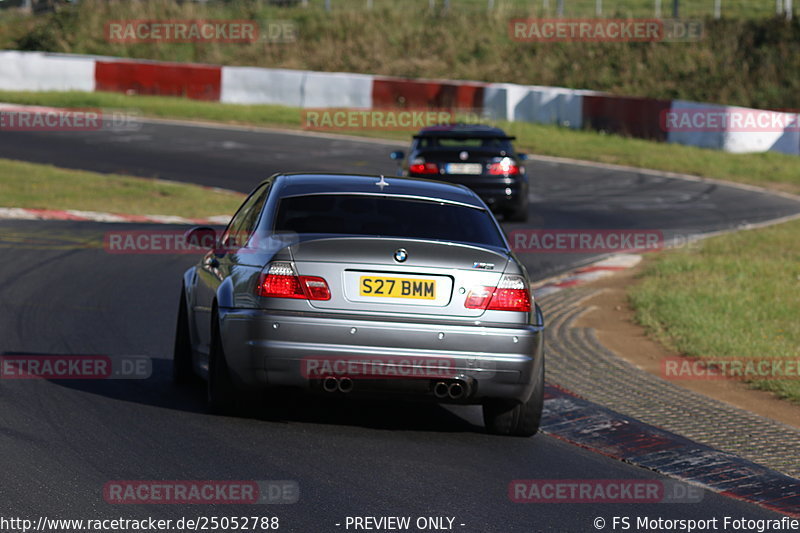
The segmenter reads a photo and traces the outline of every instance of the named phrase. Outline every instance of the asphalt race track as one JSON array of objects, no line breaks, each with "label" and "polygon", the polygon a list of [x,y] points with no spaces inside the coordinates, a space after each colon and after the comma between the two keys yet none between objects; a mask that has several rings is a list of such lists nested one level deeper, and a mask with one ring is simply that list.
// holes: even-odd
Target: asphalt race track
[{"label": "asphalt race track", "polygon": [[[276,172],[310,171],[380,173],[395,175],[397,166],[388,156],[399,144],[258,130],[197,127],[157,122],[143,124],[137,131],[61,132],[0,132],[0,157],[55,165],[62,167],[183,181],[249,192],[261,180]],[[544,228],[631,230],[659,230],[666,240],[760,222],[800,212],[797,201],[707,182],[692,182],[643,173],[531,160],[526,164],[531,181],[532,198],[530,219],[524,224],[508,224],[505,229]],[[534,278],[541,278],[590,260],[592,256],[582,253],[526,253],[521,256]]]},{"label": "asphalt race track", "polygon": [[[111,225],[79,222],[0,221],[0,248],[5,259],[0,265],[0,353],[143,355],[154,359],[151,379],[78,381],[4,380],[0,383],[1,516],[62,518],[114,518],[278,515],[283,531],[316,532],[343,531],[346,516],[454,516],[456,531],[481,532],[592,531],[595,517],[709,518],[726,516],[765,518],[780,515],[709,492],[699,504],[515,504],[508,499],[508,484],[515,479],[665,479],[658,475],[581,449],[542,434],[528,440],[484,435],[478,408],[446,408],[422,405],[370,404],[302,398],[275,400],[241,418],[213,416],[205,412],[203,386],[175,388],[170,381],[170,362],[181,272],[196,260],[192,255],[114,255],[95,245]],[[388,155],[394,145],[270,133],[146,124],[140,131],[116,134],[56,134],[0,133],[0,156],[76,168],[172,179],[247,191],[261,178],[280,170],[395,172]],[[570,165],[529,162],[534,194],[530,227],[577,228],[642,228],[691,233],[723,229],[797,213],[800,207],[790,200],[718,185]],[[297,480],[302,495],[298,504],[265,506],[111,505],[103,500],[103,485],[112,480]],[[542,277],[587,258],[569,254],[529,254],[526,259],[534,277]],[[113,230],[153,228],[146,225],[114,225]]]}]

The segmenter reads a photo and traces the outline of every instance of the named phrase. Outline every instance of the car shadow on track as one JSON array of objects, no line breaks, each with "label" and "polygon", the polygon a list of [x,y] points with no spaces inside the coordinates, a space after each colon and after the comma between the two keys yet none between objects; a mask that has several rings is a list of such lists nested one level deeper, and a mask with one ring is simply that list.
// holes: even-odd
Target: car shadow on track
[{"label": "car shadow on track", "polygon": [[[374,399],[343,397],[336,395],[307,394],[290,390],[259,394],[230,416],[255,420],[267,423],[289,424],[298,423],[352,426],[384,430],[437,432],[444,433],[484,433],[484,427],[469,422],[436,403],[403,401],[392,399]],[[53,383],[69,389],[117,400],[211,416],[207,411],[205,382],[198,380],[192,384],[176,385],[172,382],[171,360],[152,358],[152,374],[146,379],[47,379]],[[34,356],[47,356],[55,354],[38,353],[29,355]]]}]

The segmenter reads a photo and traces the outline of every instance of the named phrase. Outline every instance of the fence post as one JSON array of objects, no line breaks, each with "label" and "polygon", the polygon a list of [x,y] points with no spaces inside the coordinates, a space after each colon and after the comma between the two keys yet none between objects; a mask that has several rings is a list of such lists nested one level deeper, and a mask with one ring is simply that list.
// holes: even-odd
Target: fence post
[{"label": "fence post", "polygon": [[602,16],[602,0],[596,0],[595,3],[595,15],[598,17]]},{"label": "fence post", "polygon": [[332,7],[331,5],[331,1],[333,0],[325,0],[325,2],[324,7],[326,11],[330,12]]},{"label": "fence post", "polygon": [[654,11],[654,17],[657,18],[661,18],[661,0],[655,0]]},{"label": "fence post", "polygon": [[564,14],[564,0],[557,0],[557,17],[561,18]]},{"label": "fence post", "polygon": [[720,19],[721,17],[721,0],[715,0],[714,5],[714,18],[716,19]]},{"label": "fence post", "polygon": [[679,18],[679,0],[673,0],[673,7],[672,16],[675,20]]},{"label": "fence post", "polygon": [[784,14],[783,4],[782,0],[776,0],[776,8],[775,6],[776,11],[776,15],[780,16],[780,15]]},{"label": "fence post", "polygon": [[786,20],[791,20],[793,16],[793,0],[785,0],[785,16]]},{"label": "fence post", "polygon": [[495,0],[487,0],[487,10],[491,12],[494,8],[495,6]]}]

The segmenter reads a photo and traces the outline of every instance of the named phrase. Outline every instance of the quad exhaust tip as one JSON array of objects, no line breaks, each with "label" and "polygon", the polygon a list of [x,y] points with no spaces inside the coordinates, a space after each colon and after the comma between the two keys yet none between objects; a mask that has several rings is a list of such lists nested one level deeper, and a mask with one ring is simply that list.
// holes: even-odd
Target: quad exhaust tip
[{"label": "quad exhaust tip", "polygon": [[434,384],[433,392],[436,398],[441,399],[461,400],[470,396],[472,392],[472,385],[470,379],[456,378],[456,379],[444,381],[439,381]]},{"label": "quad exhaust tip", "polygon": [[322,387],[325,392],[332,393],[338,391],[342,393],[348,393],[352,391],[354,386],[352,379],[348,377],[337,378],[332,376],[326,376],[322,383]]}]

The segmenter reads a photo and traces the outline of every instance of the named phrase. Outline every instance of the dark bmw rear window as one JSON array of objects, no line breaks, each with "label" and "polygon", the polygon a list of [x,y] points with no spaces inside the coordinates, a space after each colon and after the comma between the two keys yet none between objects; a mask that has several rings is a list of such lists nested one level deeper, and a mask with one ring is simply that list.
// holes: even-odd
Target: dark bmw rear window
[{"label": "dark bmw rear window", "polygon": [[472,137],[456,136],[452,137],[436,136],[425,137],[423,136],[416,139],[418,149],[475,149],[487,151],[503,151],[507,153],[513,152],[513,148],[511,143],[507,138],[489,137]]},{"label": "dark bmw rear window", "polygon": [[498,247],[505,247],[504,242],[489,213],[483,210],[470,207],[419,200],[370,195],[307,195],[281,199],[275,223],[275,230],[308,234],[335,234],[415,238],[468,243]]}]

